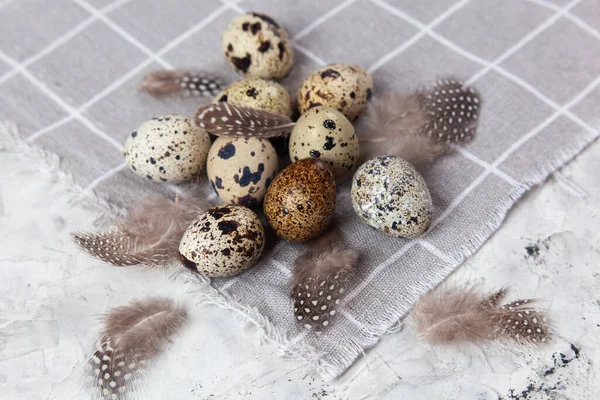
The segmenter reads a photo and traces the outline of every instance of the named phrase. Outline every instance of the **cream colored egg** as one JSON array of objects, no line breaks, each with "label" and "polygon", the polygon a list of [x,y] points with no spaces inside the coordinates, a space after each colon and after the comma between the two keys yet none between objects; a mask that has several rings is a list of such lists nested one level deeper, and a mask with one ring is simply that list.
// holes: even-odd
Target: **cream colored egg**
[{"label": "cream colored egg", "polygon": [[338,182],[349,176],[358,162],[359,152],[359,142],[352,125],[342,113],[332,108],[318,106],[310,109],[299,118],[292,131],[289,143],[289,156],[292,161],[296,161],[310,157],[318,158],[326,162],[330,167]]},{"label": "cream colored egg", "polygon": [[213,102],[227,102],[234,105],[249,107],[263,110],[274,113],[287,115],[292,118],[292,104],[290,95],[285,88],[276,82],[259,78],[247,78],[234,82],[216,96]]},{"label": "cream colored egg", "polygon": [[268,187],[278,171],[278,159],[275,149],[268,139],[264,139],[240,137],[218,137],[211,147],[208,155],[207,168],[208,177],[215,191],[223,203],[230,204],[237,204],[249,207],[254,207],[261,204]]},{"label": "cream colored egg", "polygon": [[257,215],[249,209],[241,206],[228,205],[213,208],[200,215],[187,229],[182,238],[179,247],[180,260],[185,266],[193,271],[209,277],[226,277],[236,275],[246,270],[255,264],[263,251],[265,235],[263,226]]},{"label": "cream colored egg", "polygon": [[179,183],[191,180],[204,172],[207,157],[210,146],[210,138],[207,132],[195,124],[191,118],[179,115],[169,115],[161,117],[153,118],[145,122],[135,131],[128,136],[124,146],[124,154],[127,164],[137,175],[156,182]]},{"label": "cream colored egg", "polygon": [[294,52],[285,30],[269,16],[253,12],[249,12],[235,17],[226,28],[222,38],[222,47],[228,62],[235,71],[247,77],[257,77],[271,79],[281,79],[288,74],[293,64]]},{"label": "cream colored egg", "polygon": [[414,238],[424,234],[432,224],[433,204],[429,190],[423,178],[410,163],[399,157],[391,156],[380,156],[372,159],[360,166],[354,176],[351,191],[351,199],[355,212],[363,222],[391,236],[410,238]]},{"label": "cream colored egg", "polygon": [[343,113],[351,122],[355,121],[364,110],[372,95],[373,83],[369,74],[359,66],[346,64],[335,64],[318,69],[306,79],[302,85],[298,94],[298,107],[301,114],[315,106],[321,105],[337,109]]}]

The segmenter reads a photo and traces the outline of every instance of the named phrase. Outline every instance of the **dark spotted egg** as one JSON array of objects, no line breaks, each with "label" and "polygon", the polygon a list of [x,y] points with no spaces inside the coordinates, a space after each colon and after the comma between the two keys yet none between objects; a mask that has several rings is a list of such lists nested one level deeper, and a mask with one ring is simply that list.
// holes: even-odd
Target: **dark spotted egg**
[{"label": "dark spotted egg", "polygon": [[418,237],[427,231],[431,224],[433,207],[430,193],[424,180],[411,164],[401,158],[393,156],[381,156],[370,160],[360,166],[354,176],[351,191],[351,197],[354,210],[363,222],[391,236],[410,238]]},{"label": "dark spotted egg", "polygon": [[254,12],[249,12],[234,18],[227,27],[222,38],[222,47],[228,62],[235,71],[247,77],[257,77],[271,79],[280,79],[286,76],[293,65],[294,53],[292,45],[285,30],[274,20],[266,15]]},{"label": "dark spotted egg", "polygon": [[278,156],[273,146],[268,139],[241,137],[223,137],[216,138],[209,151],[207,165],[207,174],[213,188],[223,203],[228,204],[237,204],[249,207],[259,206],[262,202],[268,187],[278,171]]},{"label": "dark spotted egg", "polygon": [[308,77],[302,85],[298,93],[298,106],[300,114],[313,107],[321,105],[336,109],[343,113],[351,122],[355,121],[364,110],[372,95],[373,87],[372,79],[368,73],[359,66],[346,64],[335,64],[320,68]]},{"label": "dark spotted egg", "polygon": [[285,88],[276,82],[259,78],[246,78],[233,83],[215,96],[213,103],[220,102],[227,102],[234,105],[249,107],[263,110],[273,113],[286,115],[292,117],[293,112],[291,98],[289,94]]},{"label": "dark spotted egg", "polygon": [[289,154],[290,160],[295,161],[310,157],[318,158],[328,163],[338,182],[351,176],[351,172],[357,164],[359,153],[359,142],[352,125],[342,113],[332,108],[318,106],[310,109],[299,118],[292,131],[289,143]]},{"label": "dark spotted egg", "polygon": [[124,156],[129,167],[138,175],[144,178],[158,182],[179,183],[191,180],[204,172],[207,157],[210,146],[210,138],[207,132],[195,124],[191,118],[178,115],[168,115],[161,117],[153,118],[140,125],[138,129],[129,135],[124,146]]},{"label": "dark spotted egg", "polygon": [[322,160],[314,158],[306,158],[290,165],[275,177],[268,190],[264,200],[264,211],[269,223],[277,235],[286,240],[302,242],[317,237],[325,230],[332,219],[336,203],[336,187],[333,174],[327,163]]},{"label": "dark spotted egg", "polygon": [[213,208],[200,215],[187,229],[182,238],[179,246],[180,260],[188,268],[209,277],[227,277],[239,274],[254,265],[263,251],[265,234],[263,226],[256,214],[249,209],[241,206],[229,205]]}]

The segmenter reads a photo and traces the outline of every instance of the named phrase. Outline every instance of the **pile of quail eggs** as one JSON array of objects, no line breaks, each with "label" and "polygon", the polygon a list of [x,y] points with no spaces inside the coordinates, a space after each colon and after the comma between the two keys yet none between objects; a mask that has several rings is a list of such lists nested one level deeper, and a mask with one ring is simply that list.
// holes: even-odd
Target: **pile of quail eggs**
[{"label": "pile of quail eggs", "polygon": [[[287,150],[291,164],[281,171],[285,156],[281,158],[271,140],[251,137],[219,137],[213,140],[210,133],[195,124],[193,118],[180,115],[170,115],[154,118],[141,124],[138,129],[129,135],[124,146],[124,155],[131,170],[141,177],[155,182],[180,183],[206,176],[223,205],[206,211],[191,224],[181,241],[179,250],[182,263],[192,269],[209,277],[232,276],[247,270],[259,259],[265,243],[265,230],[255,210],[262,209],[271,228],[282,239],[301,242],[316,238],[323,233],[332,219],[336,203],[336,184],[352,178],[351,197],[355,212],[364,223],[386,234],[398,237],[414,238],[424,233],[430,227],[432,216],[432,201],[427,185],[412,165],[398,157],[378,157],[368,161],[358,168],[359,142],[352,124],[366,108],[373,92],[372,79],[364,69],[356,65],[334,64],[319,69],[306,78],[297,95],[297,109],[299,117],[291,133]],[[284,78],[293,67],[294,51],[286,32],[276,21],[265,15],[251,12],[234,18],[223,33],[222,46],[229,65],[244,77],[216,95],[214,101],[259,109],[292,117],[296,114],[290,94],[276,80]]]}]

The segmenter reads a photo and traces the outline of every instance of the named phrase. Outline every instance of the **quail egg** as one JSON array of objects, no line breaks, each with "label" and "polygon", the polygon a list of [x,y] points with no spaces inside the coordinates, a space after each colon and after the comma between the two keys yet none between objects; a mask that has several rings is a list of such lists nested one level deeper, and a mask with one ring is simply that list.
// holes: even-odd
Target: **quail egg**
[{"label": "quail egg", "polygon": [[207,132],[195,124],[191,118],[179,115],[168,115],[161,117],[153,118],[140,125],[138,129],[129,135],[124,146],[124,157],[129,167],[139,176],[158,182],[179,183],[191,180],[204,172],[207,157],[211,141]]},{"label": "quail egg", "polygon": [[307,110],[298,120],[293,129],[290,137],[289,150],[290,160],[295,161],[310,157],[318,158],[328,163],[338,182],[349,176],[357,163],[359,154],[359,142],[352,125],[341,112],[331,108],[320,106]]},{"label": "quail egg", "polygon": [[257,78],[247,78],[234,82],[216,96],[213,102],[227,102],[234,105],[242,106],[265,110],[272,113],[283,114],[292,117],[293,112],[291,98],[286,89],[276,82]]},{"label": "quail egg", "polygon": [[293,65],[294,51],[286,32],[277,22],[267,15],[254,12],[250,12],[234,18],[227,27],[222,38],[222,47],[228,62],[235,71],[245,76],[272,79],[281,79],[288,74]]},{"label": "quail egg", "polygon": [[277,173],[278,167],[278,157],[274,148],[268,139],[264,139],[244,137],[227,137],[223,136],[216,139],[209,151],[207,165],[207,174],[213,188],[221,200],[227,204],[237,204],[249,207],[254,207],[260,205],[271,182]]},{"label": "quail egg", "polygon": [[372,159],[360,166],[354,175],[351,190],[351,198],[354,210],[363,222],[391,236],[410,238],[418,237],[427,231],[431,224],[433,208],[430,192],[423,178],[410,163],[399,157],[391,156],[380,156]]},{"label": "quail egg", "polygon": [[239,274],[254,265],[263,251],[265,234],[263,226],[256,214],[246,207],[230,205],[210,209],[198,217],[186,230],[179,245],[180,260],[187,267],[193,271],[209,277],[227,277]]},{"label": "quail egg", "polygon": [[290,165],[275,177],[268,190],[264,200],[264,211],[269,223],[277,235],[284,239],[301,242],[317,237],[325,230],[332,219],[336,203],[336,187],[334,177],[327,163],[322,160],[314,158],[306,158]]},{"label": "quail egg", "polygon": [[300,114],[315,106],[321,105],[337,109],[341,112],[352,122],[358,119],[359,115],[363,112],[372,96],[373,86],[372,80],[368,73],[359,66],[346,64],[335,64],[318,69],[306,79],[302,85],[298,94],[298,106]]}]

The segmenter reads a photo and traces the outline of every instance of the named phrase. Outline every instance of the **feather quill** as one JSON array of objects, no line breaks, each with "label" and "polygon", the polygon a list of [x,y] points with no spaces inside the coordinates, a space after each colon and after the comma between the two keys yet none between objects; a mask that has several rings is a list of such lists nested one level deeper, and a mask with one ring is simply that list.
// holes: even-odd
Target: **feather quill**
[{"label": "feather quill", "polygon": [[166,341],[175,334],[187,319],[186,311],[168,299],[155,297],[132,302],[130,305],[111,309],[104,318],[104,325],[97,342],[88,361],[87,373],[98,398],[116,400],[126,398],[128,394],[132,394],[140,384],[150,363],[160,352]]},{"label": "feather quill", "polygon": [[432,87],[411,93],[387,93],[381,98],[373,100],[367,109],[359,138],[361,150],[360,158],[362,162],[379,155],[392,155],[401,157],[417,167],[429,164],[439,157],[451,151],[450,143],[464,143],[475,137],[476,123],[480,100],[476,92],[470,88],[463,88],[462,83],[452,78],[440,80]]},{"label": "feather quill", "polygon": [[336,308],[346,288],[346,285],[353,274],[359,258],[358,252],[343,245],[343,239],[339,230],[335,229],[313,243],[310,250],[296,259],[292,276],[290,280],[291,294],[294,304],[294,314],[298,323],[303,324],[305,328],[314,328],[318,330],[329,326],[337,311]]},{"label": "feather quill", "polygon": [[204,201],[196,199],[189,199],[172,201],[165,198],[157,198],[143,201],[131,210],[126,218],[114,227],[106,232],[74,232],[70,235],[79,247],[92,256],[116,266],[130,266],[140,264],[144,264],[152,266],[164,266],[178,258],[178,248],[180,240],[190,223],[201,213],[210,208],[210,204]]},{"label": "feather quill", "polygon": [[195,118],[196,124],[210,133],[217,136],[238,136],[268,138],[282,136],[290,133],[294,125],[291,119],[285,115],[272,113],[262,110],[246,107],[233,105],[226,102],[220,102],[216,104],[210,104],[200,107],[197,111]]},{"label": "feather quill", "polygon": [[204,96],[202,97],[214,96],[220,92],[223,88],[223,84],[221,80],[210,76],[200,71],[188,70],[157,70],[145,76],[141,84],[141,88],[156,98],[176,94],[180,94],[186,96]]},{"label": "feather quill", "polygon": [[503,305],[499,305],[508,292],[504,288],[497,291],[485,294],[475,288],[439,288],[431,291],[422,297],[411,314],[419,338],[431,344],[456,344],[462,342],[484,343],[493,340],[508,340],[527,345],[542,345],[552,340],[552,330],[545,313],[532,307],[534,300],[529,299],[519,300]]}]

